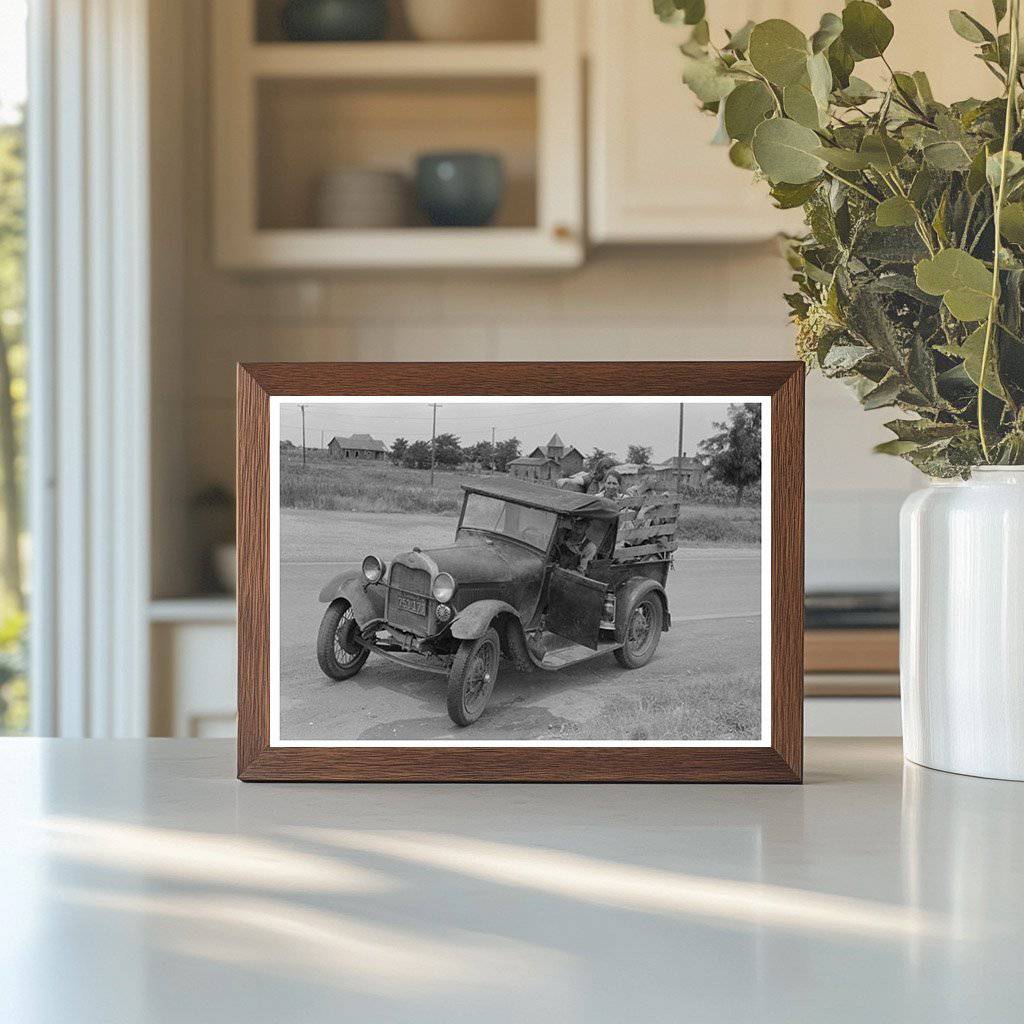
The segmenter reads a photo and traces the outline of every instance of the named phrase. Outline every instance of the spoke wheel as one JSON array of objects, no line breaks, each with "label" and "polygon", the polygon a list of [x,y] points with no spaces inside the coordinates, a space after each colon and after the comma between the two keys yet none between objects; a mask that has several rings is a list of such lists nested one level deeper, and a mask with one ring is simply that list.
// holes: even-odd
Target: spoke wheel
[{"label": "spoke wheel", "polygon": [[369,651],[353,642],[358,630],[349,602],[343,599],[337,599],[329,605],[321,622],[317,640],[317,657],[320,668],[328,677],[339,681],[353,677],[360,671],[369,656]]},{"label": "spoke wheel", "polygon": [[463,641],[456,654],[449,677],[447,692],[447,704],[449,716],[456,725],[468,726],[477,720],[483,712],[496,683],[500,659],[500,642],[498,634],[494,628],[490,628],[479,639]]},{"label": "spoke wheel", "polygon": [[655,593],[648,593],[640,598],[628,611],[623,646],[614,653],[620,664],[629,669],[635,669],[647,664],[652,658],[658,646],[663,622],[663,611],[660,599]]}]

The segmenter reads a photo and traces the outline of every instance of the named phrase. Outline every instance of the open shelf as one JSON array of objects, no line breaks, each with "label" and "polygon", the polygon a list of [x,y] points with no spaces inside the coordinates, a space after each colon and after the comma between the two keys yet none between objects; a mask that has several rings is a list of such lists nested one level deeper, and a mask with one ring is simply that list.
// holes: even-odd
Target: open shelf
[{"label": "open shelf", "polygon": [[249,47],[245,60],[253,76],[260,78],[289,77],[440,77],[530,75],[540,71],[544,52],[534,43],[488,43],[472,44],[417,42],[341,43],[292,43],[284,42]]},{"label": "open shelf", "polygon": [[[499,32],[493,33],[508,41],[534,42],[538,36],[537,0],[506,0],[504,13],[505,21],[498,26]],[[258,45],[269,45],[286,40],[282,26],[282,12],[286,0],[248,0],[252,3],[251,38]],[[416,37],[414,19],[410,19],[406,10],[406,0],[388,0],[388,21],[384,41],[421,42]],[[459,45],[485,47],[486,43],[467,42]],[[352,45],[359,46],[373,45],[361,41]],[[297,43],[301,46],[314,46],[314,43]],[[493,20],[488,27],[495,26]]]},{"label": "open shelf", "polygon": [[[416,157],[428,151],[475,150],[497,153],[504,164],[505,190],[492,228],[535,228],[537,221],[536,97],[533,79],[440,81],[407,79],[275,79],[258,83],[257,116],[259,154],[257,168],[258,230],[326,230],[316,223],[314,198],[322,176],[339,167],[362,166],[399,172],[404,176],[409,196],[406,224],[403,229],[430,230],[412,195]],[[360,231],[359,245],[375,244],[377,232]],[[466,234],[491,231],[492,227],[467,229]],[[442,233],[453,241],[451,228]]]},{"label": "open shelf", "polygon": [[[213,9],[214,240],[217,265],[232,269],[272,269],[368,267],[567,267],[583,261],[581,60],[575,0],[535,0],[531,38],[498,42],[449,43],[417,42],[397,22],[397,37],[378,42],[312,43],[280,41],[278,0],[219,0]],[[401,228],[339,228],[318,223],[315,197],[326,174],[351,167],[399,172],[406,177],[411,199],[416,158],[423,153],[456,150],[499,154],[506,179],[501,204],[491,224],[475,228],[433,228],[412,201]]]}]

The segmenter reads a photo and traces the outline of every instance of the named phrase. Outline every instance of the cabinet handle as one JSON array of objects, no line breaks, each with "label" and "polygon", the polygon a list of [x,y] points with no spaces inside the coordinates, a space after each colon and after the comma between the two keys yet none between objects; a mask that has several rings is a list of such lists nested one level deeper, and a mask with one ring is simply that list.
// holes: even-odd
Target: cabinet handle
[{"label": "cabinet handle", "polygon": [[553,235],[557,240],[564,241],[570,240],[575,236],[572,228],[565,224],[558,224],[553,227]]}]

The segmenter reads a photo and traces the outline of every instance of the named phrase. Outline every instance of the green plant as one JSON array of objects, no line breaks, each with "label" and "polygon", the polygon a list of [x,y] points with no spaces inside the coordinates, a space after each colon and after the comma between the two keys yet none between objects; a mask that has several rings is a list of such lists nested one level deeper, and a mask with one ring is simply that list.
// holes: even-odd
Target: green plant
[{"label": "green plant", "polygon": [[[896,437],[876,450],[902,457],[932,476],[968,475],[973,465],[1024,463],[1024,137],[1020,119],[1019,0],[994,0],[991,26],[961,11],[949,11],[952,29],[970,44],[1000,85],[999,97],[942,104],[935,99],[925,73],[895,71],[884,56],[895,31],[884,11],[891,0],[851,0],[839,14],[826,13],[810,37],[783,19],[746,24],[714,45],[702,0],[653,0],[657,16],[692,26],[683,52],[683,78],[705,111],[718,117],[717,141],[728,143],[730,160],[766,180],[778,208],[803,207],[808,233],[785,240],[797,290],[786,296],[797,330],[797,351],[808,366],[850,384],[866,409],[893,407],[910,414],[886,424]],[[882,65],[888,85],[877,90],[853,73],[866,60]]]}]

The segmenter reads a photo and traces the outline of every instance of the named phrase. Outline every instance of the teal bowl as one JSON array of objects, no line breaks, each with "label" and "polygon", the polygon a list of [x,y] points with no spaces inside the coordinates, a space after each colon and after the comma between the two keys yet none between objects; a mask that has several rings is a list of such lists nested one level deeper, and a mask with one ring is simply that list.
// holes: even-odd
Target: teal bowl
[{"label": "teal bowl", "polygon": [[281,21],[284,34],[288,40],[309,42],[369,41],[382,39],[387,27],[387,0],[288,0],[281,12]]},{"label": "teal bowl", "polygon": [[417,160],[415,180],[418,202],[432,225],[440,227],[480,227],[490,224],[498,210],[504,194],[505,181],[503,160],[498,155],[478,152],[440,152],[421,155]]}]

